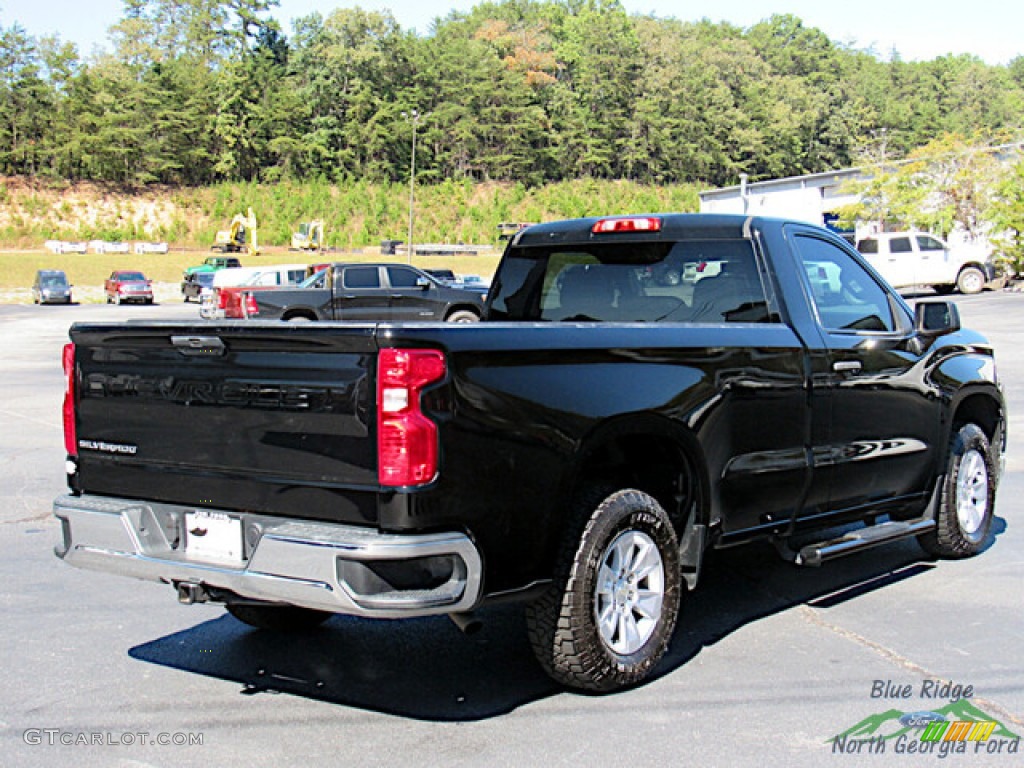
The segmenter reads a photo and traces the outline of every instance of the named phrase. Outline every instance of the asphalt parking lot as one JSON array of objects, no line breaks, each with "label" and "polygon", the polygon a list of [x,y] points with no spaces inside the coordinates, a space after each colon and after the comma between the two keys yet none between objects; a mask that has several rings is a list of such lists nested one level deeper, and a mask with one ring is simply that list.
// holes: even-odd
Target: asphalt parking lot
[{"label": "asphalt parking lot", "polygon": [[[152,307],[0,305],[0,645],[5,663],[4,694],[0,699],[0,765],[5,766],[370,766],[783,766],[924,765],[1021,766],[1024,760],[1010,735],[1024,735],[1024,353],[1018,341],[1024,320],[1024,294],[1006,291],[958,298],[964,324],[985,333],[993,343],[1010,410],[1009,453],[998,497],[995,542],[981,557],[959,562],[929,560],[913,540],[877,549],[811,570],[785,564],[766,545],[713,553],[701,586],[685,600],[679,628],[657,678],[636,690],[593,697],[559,690],[533,661],[519,609],[505,606],[484,612],[484,630],[467,639],[445,617],[396,623],[335,617],[319,630],[287,637],[251,631],[214,606],[179,606],[170,587],[71,569],[52,555],[60,530],[50,512],[52,499],[64,491],[60,405],[63,389],[60,354],[71,321],[131,318],[194,319],[198,309],[175,301]],[[962,742],[963,755],[935,746],[922,754],[895,739],[874,746],[849,738],[837,749],[836,735],[892,732],[895,713],[943,710],[954,719],[987,719],[1001,726],[986,742]]]}]

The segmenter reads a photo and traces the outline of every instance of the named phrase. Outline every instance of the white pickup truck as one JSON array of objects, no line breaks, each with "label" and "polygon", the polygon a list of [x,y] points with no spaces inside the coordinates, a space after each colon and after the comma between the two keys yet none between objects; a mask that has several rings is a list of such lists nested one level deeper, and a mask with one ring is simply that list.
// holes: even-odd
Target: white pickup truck
[{"label": "white pickup truck", "polygon": [[993,262],[974,253],[960,253],[953,251],[940,239],[927,233],[913,231],[881,233],[858,239],[856,248],[872,266],[895,288],[923,285],[931,286],[938,294],[949,294],[956,288],[963,294],[974,294],[997,282],[997,274]]}]

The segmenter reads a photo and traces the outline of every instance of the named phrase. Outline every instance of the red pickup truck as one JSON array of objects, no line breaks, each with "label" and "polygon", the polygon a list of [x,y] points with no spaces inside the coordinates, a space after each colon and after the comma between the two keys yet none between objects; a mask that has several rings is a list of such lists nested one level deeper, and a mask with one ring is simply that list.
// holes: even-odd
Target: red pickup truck
[{"label": "red pickup truck", "polygon": [[119,304],[131,301],[148,304],[152,304],[154,299],[151,280],[147,279],[142,272],[129,270],[116,270],[105,280],[104,290],[107,303]]},{"label": "red pickup truck", "polygon": [[218,286],[214,288],[216,307],[223,318],[245,318],[255,313],[255,307],[246,306],[252,303],[251,292],[298,285],[311,274],[306,264],[290,264],[270,267],[257,273],[248,279],[241,285],[232,285]]}]

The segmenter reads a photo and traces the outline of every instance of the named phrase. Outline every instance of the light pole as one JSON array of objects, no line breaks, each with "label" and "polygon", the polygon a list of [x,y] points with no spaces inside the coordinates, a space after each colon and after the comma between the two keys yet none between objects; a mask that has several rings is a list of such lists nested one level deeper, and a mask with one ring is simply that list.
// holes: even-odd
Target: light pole
[{"label": "light pole", "polygon": [[412,140],[411,163],[409,190],[409,216],[407,250],[407,262],[411,264],[412,257],[414,249],[413,243],[414,227],[414,199],[415,177],[416,155],[416,143],[418,122],[421,116],[417,109],[413,109],[410,113],[403,112],[401,113],[404,118],[412,120]]}]

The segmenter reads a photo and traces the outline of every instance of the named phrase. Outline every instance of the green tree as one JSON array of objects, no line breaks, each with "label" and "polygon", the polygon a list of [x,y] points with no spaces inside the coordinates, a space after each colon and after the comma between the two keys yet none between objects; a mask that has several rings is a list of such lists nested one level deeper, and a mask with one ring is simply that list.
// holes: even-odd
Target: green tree
[{"label": "green tree", "polygon": [[8,173],[34,175],[45,168],[48,128],[55,102],[55,95],[44,77],[44,66],[35,42],[18,24],[9,29],[0,31],[0,126],[0,164]]},{"label": "green tree", "polygon": [[635,93],[635,85],[639,72],[639,42],[631,22],[618,0],[588,0],[566,18],[556,53],[564,68],[560,78],[561,89],[552,104],[554,125],[561,134],[558,161],[570,174],[599,178],[615,178],[625,174],[624,158],[634,156],[629,150],[629,144],[634,133],[630,125]]},{"label": "green tree", "polygon": [[861,202],[842,211],[842,218],[848,225],[860,221],[874,221],[883,226],[889,225],[898,228],[920,228],[946,236],[956,227],[973,239],[983,232],[991,203],[991,191],[999,176],[1000,164],[993,151],[987,147],[956,134],[947,134],[912,152],[907,160],[895,165],[872,168],[867,179],[850,185],[849,189],[859,195]]},{"label": "green tree", "polygon": [[1024,273],[1024,160],[1019,160],[995,187],[992,193],[992,202],[984,217],[992,228],[991,240],[995,246],[998,257],[1009,265],[1016,274]]}]

